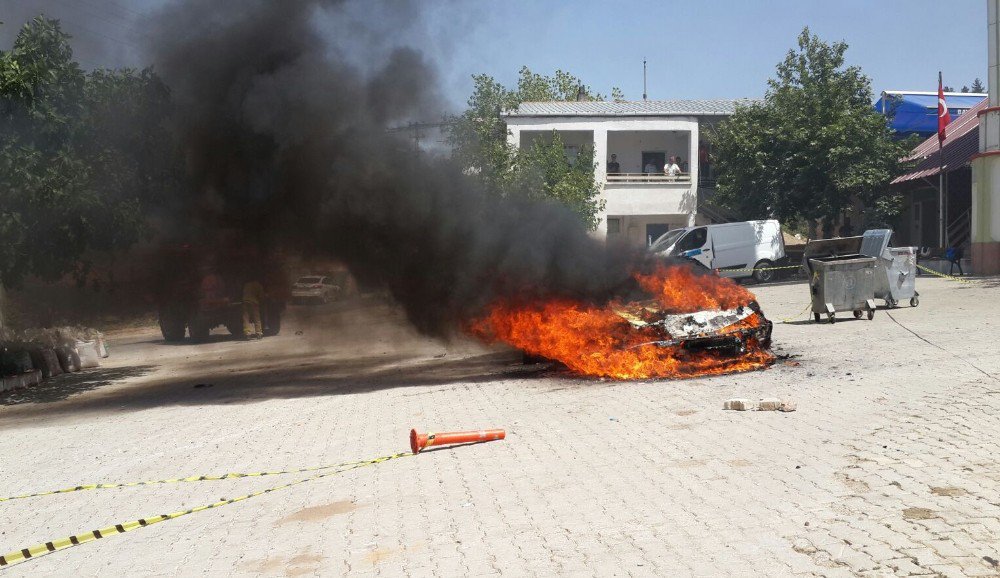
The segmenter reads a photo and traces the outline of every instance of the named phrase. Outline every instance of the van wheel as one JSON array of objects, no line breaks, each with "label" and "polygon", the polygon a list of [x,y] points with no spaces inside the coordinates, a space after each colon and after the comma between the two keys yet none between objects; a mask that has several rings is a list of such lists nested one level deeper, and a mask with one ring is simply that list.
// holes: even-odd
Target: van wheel
[{"label": "van wheel", "polygon": [[772,268],[773,264],[770,260],[761,260],[754,266],[753,277],[758,283],[766,283],[774,280],[775,276],[775,272]]}]

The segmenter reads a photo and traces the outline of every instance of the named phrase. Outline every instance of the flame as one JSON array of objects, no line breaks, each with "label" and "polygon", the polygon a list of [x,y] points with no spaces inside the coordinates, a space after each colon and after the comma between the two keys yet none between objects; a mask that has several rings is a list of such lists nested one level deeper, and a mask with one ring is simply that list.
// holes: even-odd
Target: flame
[{"label": "flame", "polygon": [[[470,332],[487,341],[503,341],[530,354],[561,362],[571,370],[584,375],[620,379],[632,379],[700,376],[761,369],[773,363],[775,357],[754,339],[748,340],[746,352],[737,356],[706,350],[688,350],[680,346],[666,346],[650,343],[663,340],[663,333],[655,328],[634,326],[615,310],[638,308],[648,312],[650,308],[615,300],[604,306],[557,298],[549,300],[526,303],[502,301],[493,304],[484,316],[472,322],[469,327]],[[707,274],[696,274],[688,266],[659,266],[653,273],[633,275],[639,286],[652,297],[656,310],[673,314],[732,309],[750,304],[755,299],[753,294],[731,280]],[[724,334],[761,326],[767,321],[757,312],[718,332]]]}]

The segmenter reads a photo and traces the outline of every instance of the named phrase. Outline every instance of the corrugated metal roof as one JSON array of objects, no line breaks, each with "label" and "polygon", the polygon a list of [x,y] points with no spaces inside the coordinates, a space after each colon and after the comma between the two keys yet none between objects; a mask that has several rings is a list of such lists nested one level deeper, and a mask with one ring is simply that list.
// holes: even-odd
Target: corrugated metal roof
[{"label": "corrugated metal roof", "polygon": [[521,103],[517,109],[505,114],[512,117],[584,116],[687,116],[732,115],[738,105],[748,105],[758,101],[751,99],[708,99],[706,100],[656,100],[613,102],[597,101],[562,101],[528,102]]},{"label": "corrugated metal roof", "polygon": [[906,160],[918,161],[912,171],[893,180],[891,184],[899,184],[918,179],[933,176],[939,174],[939,167],[942,163],[946,173],[967,165],[979,149],[979,135],[978,131],[979,121],[978,112],[988,107],[988,100],[983,100],[949,124],[946,130],[946,139],[941,145],[939,154],[939,145],[937,135],[933,135],[915,147]]}]

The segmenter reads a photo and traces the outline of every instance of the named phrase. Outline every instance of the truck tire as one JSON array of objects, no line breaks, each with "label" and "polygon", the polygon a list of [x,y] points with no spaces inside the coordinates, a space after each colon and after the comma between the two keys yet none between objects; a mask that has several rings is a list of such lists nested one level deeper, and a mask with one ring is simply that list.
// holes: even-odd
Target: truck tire
[{"label": "truck tire", "polygon": [[164,340],[168,342],[175,342],[184,340],[186,323],[185,316],[180,311],[166,309],[160,312],[159,317],[159,324]]},{"label": "truck tire", "polygon": [[275,336],[279,334],[281,326],[281,304],[270,302],[266,304],[264,314],[262,320],[264,324],[263,332],[264,336]]},{"label": "truck tire", "polygon": [[243,337],[243,322],[242,309],[234,309],[234,311],[230,313],[225,324],[224,324],[227,330],[232,336],[239,337]]},{"label": "truck tire", "polygon": [[770,269],[774,264],[770,261],[765,259],[760,261],[754,266],[753,277],[758,283],[765,283],[773,281],[775,277],[775,270]]},{"label": "truck tire", "polygon": [[197,316],[190,321],[188,329],[191,338],[197,340],[207,340],[210,334],[211,327],[203,320]]}]

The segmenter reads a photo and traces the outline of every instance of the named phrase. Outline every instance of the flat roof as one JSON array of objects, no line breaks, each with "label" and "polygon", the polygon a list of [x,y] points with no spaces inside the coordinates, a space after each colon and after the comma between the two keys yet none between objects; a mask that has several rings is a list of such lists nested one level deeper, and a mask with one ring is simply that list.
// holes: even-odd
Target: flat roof
[{"label": "flat roof", "polygon": [[606,117],[623,116],[693,116],[732,115],[738,106],[746,106],[760,101],[753,99],[696,99],[694,100],[656,100],[634,101],[560,101],[526,102],[520,104],[517,109],[504,113],[509,117],[545,117],[568,116]]}]

